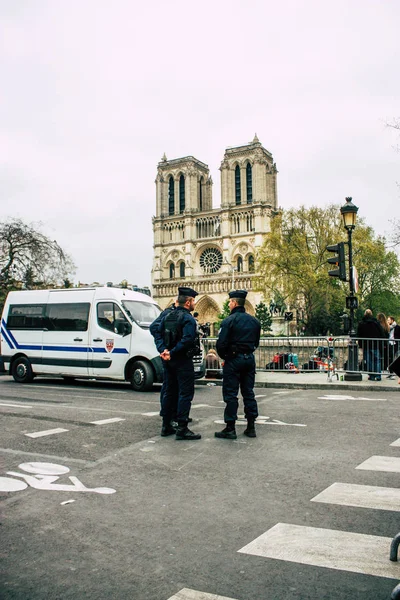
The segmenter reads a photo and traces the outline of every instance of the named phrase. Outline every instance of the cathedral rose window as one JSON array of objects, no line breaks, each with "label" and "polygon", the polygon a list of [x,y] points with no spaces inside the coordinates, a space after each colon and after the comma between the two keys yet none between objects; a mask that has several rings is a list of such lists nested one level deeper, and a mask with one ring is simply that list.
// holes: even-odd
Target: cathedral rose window
[{"label": "cathedral rose window", "polygon": [[208,248],[203,251],[200,257],[200,265],[202,269],[203,269],[205,273],[214,273],[218,271],[222,265],[223,260],[222,257],[222,253],[218,249],[214,248]]}]

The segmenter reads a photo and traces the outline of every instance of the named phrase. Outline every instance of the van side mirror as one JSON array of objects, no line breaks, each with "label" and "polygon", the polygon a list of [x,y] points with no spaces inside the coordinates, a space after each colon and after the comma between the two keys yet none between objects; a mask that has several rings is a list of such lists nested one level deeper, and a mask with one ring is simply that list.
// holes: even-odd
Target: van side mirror
[{"label": "van side mirror", "polygon": [[122,334],[124,337],[130,334],[132,330],[131,325],[129,323],[125,322],[123,328],[123,332]]}]

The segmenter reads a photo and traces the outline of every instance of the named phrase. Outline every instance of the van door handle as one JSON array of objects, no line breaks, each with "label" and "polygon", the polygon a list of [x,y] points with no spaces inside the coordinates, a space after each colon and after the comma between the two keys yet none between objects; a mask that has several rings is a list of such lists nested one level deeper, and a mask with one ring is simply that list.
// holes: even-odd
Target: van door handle
[{"label": "van door handle", "polygon": [[93,341],[98,342],[104,341],[101,339],[103,338],[93,338]]},{"label": "van door handle", "polygon": [[81,338],[76,337],[78,338],[74,338],[74,341],[83,341],[83,339]]}]

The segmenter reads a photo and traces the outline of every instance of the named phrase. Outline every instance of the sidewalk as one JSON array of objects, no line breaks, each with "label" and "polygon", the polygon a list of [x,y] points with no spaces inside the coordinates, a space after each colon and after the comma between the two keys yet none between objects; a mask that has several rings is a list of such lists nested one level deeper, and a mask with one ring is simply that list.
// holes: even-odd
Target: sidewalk
[{"label": "sidewalk", "polygon": [[[367,392],[400,392],[400,387],[397,376],[393,379],[387,379],[386,374],[382,374],[382,381],[369,381],[366,374],[362,374],[362,381],[341,381],[340,378],[345,373],[339,373],[339,381],[334,377],[332,382],[328,381],[327,373],[323,372],[307,373],[296,373],[281,371],[259,371],[256,375],[256,380],[255,387],[306,389],[326,389],[338,391],[343,390],[347,390]],[[196,381],[197,385],[206,385],[210,383],[218,385],[222,385],[222,380],[206,378]]]}]

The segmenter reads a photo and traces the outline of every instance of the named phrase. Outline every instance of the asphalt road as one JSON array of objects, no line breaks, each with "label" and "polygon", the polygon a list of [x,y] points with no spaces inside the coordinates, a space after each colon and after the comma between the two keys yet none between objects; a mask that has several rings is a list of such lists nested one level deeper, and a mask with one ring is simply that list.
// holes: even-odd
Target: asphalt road
[{"label": "asphalt road", "polygon": [[[224,413],[220,386],[196,386],[192,429],[203,434],[201,441],[183,442],[160,437],[159,389],[137,394],[125,385],[77,381],[71,386],[59,380],[37,379],[31,385],[18,385],[9,377],[0,377],[1,450],[0,457],[1,545],[2,579],[0,593],[2,600],[108,599],[125,600],[284,600],[288,599],[387,600],[400,578],[400,564],[389,561],[390,539],[400,531],[399,473],[400,447],[395,445],[400,435],[400,409],[394,393],[336,392],[330,397],[322,390],[257,390],[260,415],[256,440],[243,437],[244,425],[239,424],[236,442],[213,438]],[[333,485],[333,500],[311,501]]]}]

